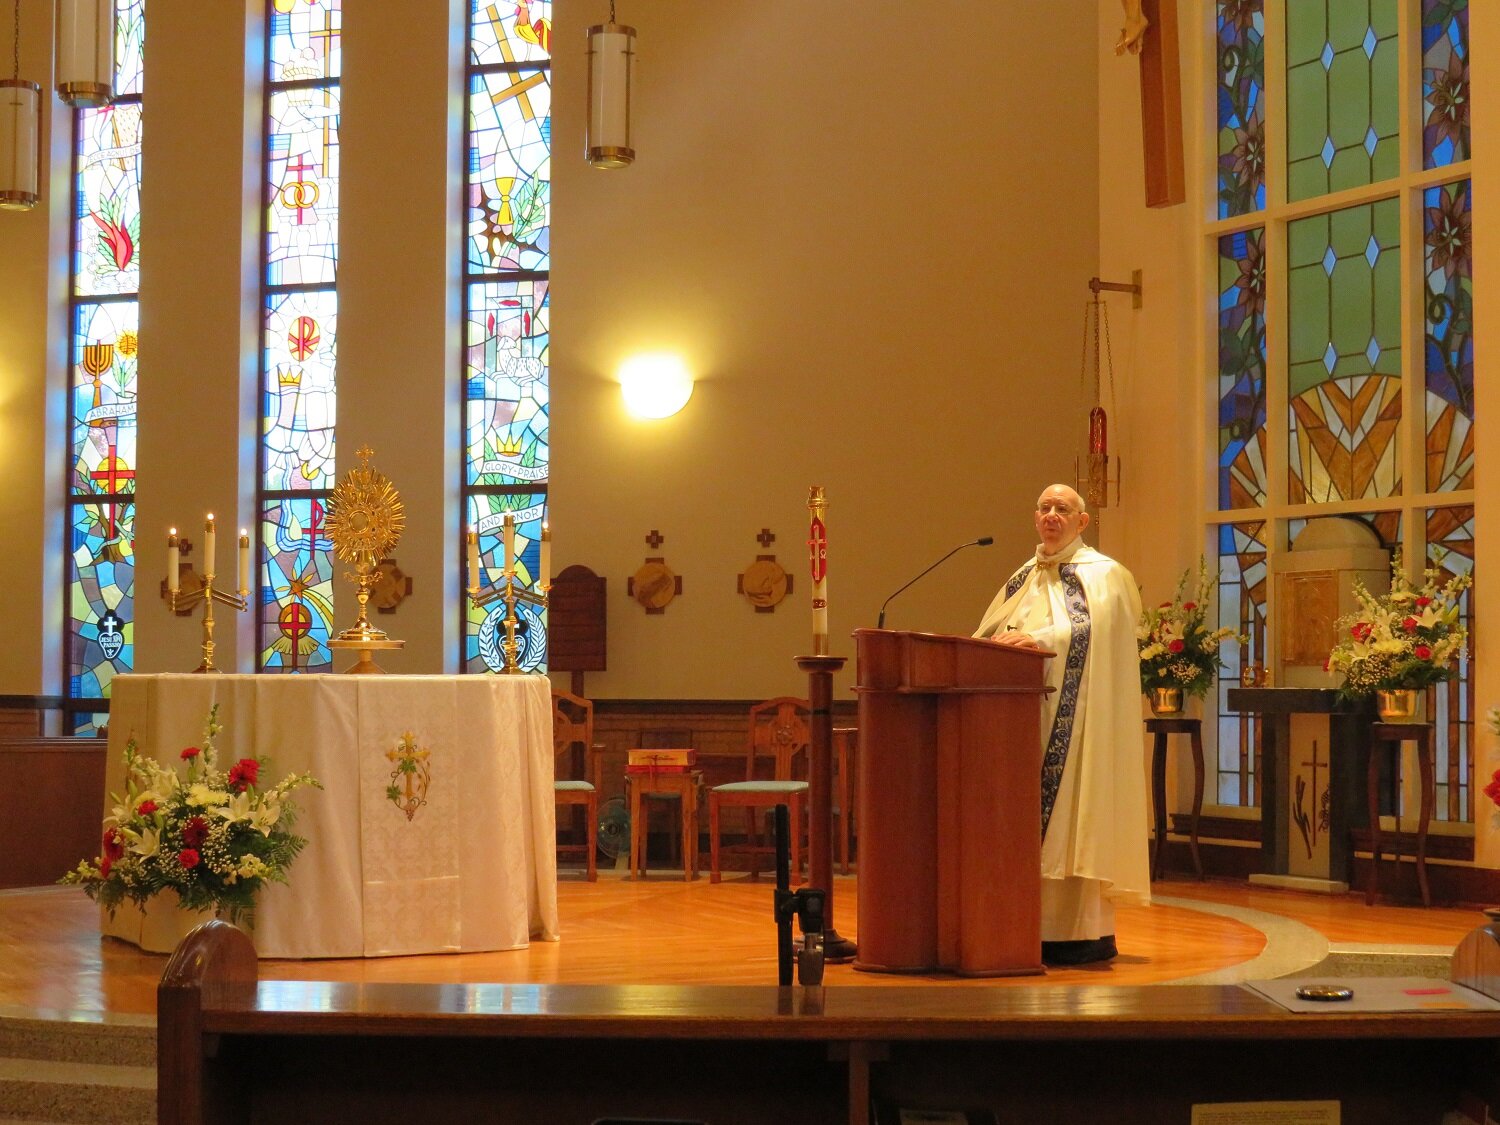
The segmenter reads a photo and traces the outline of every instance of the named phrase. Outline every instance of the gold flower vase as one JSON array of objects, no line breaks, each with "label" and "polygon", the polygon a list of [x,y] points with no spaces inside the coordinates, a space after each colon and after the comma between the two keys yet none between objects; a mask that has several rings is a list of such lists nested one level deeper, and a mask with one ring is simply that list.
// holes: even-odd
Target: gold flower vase
[{"label": "gold flower vase", "polygon": [[1418,689],[1400,689],[1391,691],[1376,691],[1377,714],[1382,722],[1391,723],[1419,723],[1423,721],[1422,710],[1422,703],[1424,692]]},{"label": "gold flower vase", "polygon": [[1176,687],[1153,687],[1149,693],[1150,707],[1154,715],[1161,717],[1174,717],[1182,714],[1184,699],[1183,689]]}]

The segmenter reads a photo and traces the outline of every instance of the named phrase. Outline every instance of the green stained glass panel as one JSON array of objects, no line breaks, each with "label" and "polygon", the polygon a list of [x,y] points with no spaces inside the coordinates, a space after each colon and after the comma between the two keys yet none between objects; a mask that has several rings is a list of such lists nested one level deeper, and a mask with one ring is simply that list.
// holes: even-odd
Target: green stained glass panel
[{"label": "green stained glass panel", "polygon": [[1398,67],[1397,0],[1291,0],[1286,9],[1287,51],[1287,199],[1294,201],[1387,179],[1398,173]]},{"label": "green stained glass panel", "polygon": [[71,505],[68,534],[67,659],[70,698],[101,698],[108,695],[114,674],[132,671],[134,656],[134,504],[127,502],[115,503],[78,503]]},{"label": "green stained glass panel", "polygon": [[332,488],[335,446],[337,293],[328,289],[274,294],[268,298],[265,325],[265,389],[262,424],[263,488],[272,491],[304,491]]},{"label": "green stained glass panel", "polygon": [[140,160],[142,137],[142,111],[140,103],[122,102],[100,109],[77,111],[77,173],[75,181],[74,293],[80,297],[132,293],[139,290],[140,212]]},{"label": "green stained glass panel", "polygon": [[551,88],[546,71],[499,71],[474,75],[471,86],[467,205],[470,271],[480,273],[547,270],[550,266],[550,226]]},{"label": "green stained glass panel", "polygon": [[332,672],[332,651],[329,646],[333,616],[334,555],[325,531],[326,495],[265,500],[260,534],[264,550],[260,581],[261,667],[266,672]]},{"label": "green stained glass panel", "polygon": [[[477,529],[483,586],[490,589],[503,581],[504,563],[503,528],[505,515],[510,514],[514,522],[515,573],[521,588],[532,591],[540,577],[540,532],[545,513],[545,494],[537,493],[472,494],[467,501],[467,526]],[[506,637],[504,601],[499,599],[477,608],[466,600],[465,639],[465,671],[478,673],[503,671],[505,662],[502,644]],[[517,663],[527,672],[546,672],[546,617],[544,609],[524,601],[516,602],[518,639]]]},{"label": "green stained glass panel", "polygon": [[137,355],[139,303],[131,300],[76,306],[71,375],[72,493],[97,495],[133,493],[136,462],[136,408],[138,385]]},{"label": "green stained glass panel", "polygon": [[1394,199],[1292,221],[1287,227],[1288,263],[1289,499],[1294,503],[1392,496],[1400,490],[1398,433],[1401,410],[1400,379],[1401,366],[1399,209]]},{"label": "green stained glass panel", "polygon": [[536,485],[547,481],[550,457],[548,422],[549,307],[547,281],[485,282],[470,286],[465,358],[466,484],[473,486]]},{"label": "green stained glass panel", "polygon": [[272,80],[278,82],[288,82],[339,78],[341,71],[341,0],[275,0],[272,6],[269,29]]},{"label": "green stained glass panel", "polygon": [[470,0],[471,25],[470,55],[473,65],[485,66],[545,60],[550,58],[553,0],[513,0],[498,2],[487,0]]},{"label": "green stained glass panel", "polygon": [[1253,684],[1251,670],[1266,666],[1266,637],[1267,549],[1264,539],[1266,524],[1262,521],[1221,525],[1216,529],[1218,565],[1218,624],[1246,637],[1242,644],[1225,644],[1220,651],[1225,667],[1216,681],[1217,727],[1217,801],[1225,805],[1253,806],[1258,802],[1256,752],[1259,744],[1261,715],[1230,710],[1227,703],[1228,690]]},{"label": "green stained glass panel", "polygon": [[143,92],[146,0],[115,0],[116,22],[115,98],[138,96]]}]

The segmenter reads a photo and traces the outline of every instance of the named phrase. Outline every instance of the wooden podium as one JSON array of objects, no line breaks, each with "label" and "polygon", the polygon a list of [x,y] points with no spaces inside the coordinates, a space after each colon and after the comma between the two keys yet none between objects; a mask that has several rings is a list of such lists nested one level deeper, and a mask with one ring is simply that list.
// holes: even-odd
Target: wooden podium
[{"label": "wooden podium", "polygon": [[1040,931],[1041,760],[1040,715],[1046,653],[964,637],[873,629],[855,630],[861,749],[859,765],[860,882],[856,970],[899,973],[950,971],[967,977],[1042,973]]}]

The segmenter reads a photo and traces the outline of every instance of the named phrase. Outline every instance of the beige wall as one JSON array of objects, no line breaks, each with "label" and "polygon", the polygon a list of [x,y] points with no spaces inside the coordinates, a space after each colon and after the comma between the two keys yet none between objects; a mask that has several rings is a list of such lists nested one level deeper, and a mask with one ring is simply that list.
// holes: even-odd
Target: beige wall
[{"label": "beige wall", "polygon": [[[610,580],[610,670],[587,681],[599,697],[747,698],[800,689],[792,657],[809,649],[805,500],[810,483],[828,488],[835,651],[853,655],[848,630],[873,623],[883,597],[958,542],[994,533],[998,546],[964,553],[892,606],[894,626],[966,631],[1033,540],[1027,513],[1039,486],[1070,474],[1081,428],[1080,307],[1097,260],[1094,5],[1088,0],[1031,5],[950,5],[916,25],[906,4],[727,4],[640,0],[627,13],[640,34],[634,168],[606,174],[583,163],[583,29],[606,11],[561,4],[555,40],[553,483],[556,567],[583,562]],[[443,85],[452,5],[363,0],[345,12],[339,468],[367,441],[406,499],[409,532],[395,553],[416,589],[397,615],[379,621],[409,645],[381,662],[396,672],[452,669],[457,610],[454,431],[456,131],[459,85]],[[197,623],[168,617],[153,595],[164,571],[164,528],[216,511],[222,527],[252,520],[256,324],[254,259],[259,115],[240,98],[261,64],[241,46],[260,6],[158,4],[151,13],[144,180],[138,667],[149,672],[196,663]],[[61,659],[43,655],[56,626],[58,518],[43,518],[64,473],[43,455],[62,438],[63,336],[54,333],[62,256],[64,209],[0,218],[0,364],[4,527],[18,548],[0,557],[10,644],[0,649],[0,694],[57,690]],[[680,350],[702,380],[679,417],[649,424],[624,418],[612,372],[625,355],[643,348]],[[767,526],[797,588],[775,614],[755,614],[735,589]],[[662,554],[684,579],[683,597],[651,618],[625,595],[626,580],[649,554]],[[251,667],[251,622],[219,614],[220,665]],[[44,28],[27,26],[28,56],[45,53]],[[652,528],[667,537],[659,552],[643,543]]]}]

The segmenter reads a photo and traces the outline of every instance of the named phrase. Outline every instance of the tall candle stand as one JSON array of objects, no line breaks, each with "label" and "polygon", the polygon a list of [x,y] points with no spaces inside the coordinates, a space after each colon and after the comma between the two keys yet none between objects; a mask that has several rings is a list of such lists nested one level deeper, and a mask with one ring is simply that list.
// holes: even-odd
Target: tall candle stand
[{"label": "tall candle stand", "polygon": [[[227,606],[236,611],[246,610],[248,602],[248,591],[232,594],[214,589],[215,574],[211,570],[204,575],[202,587],[184,594],[178,589],[169,589],[169,607],[174,613],[180,609],[188,609],[201,602],[204,608],[202,619],[203,636],[202,645],[202,661],[194,673],[218,673],[222,671],[212,663],[215,644],[213,639],[215,603]],[[211,567],[213,560],[209,558],[204,561]]]},{"label": "tall candle stand", "polygon": [[521,585],[513,571],[507,571],[498,585],[481,588],[477,575],[467,592],[472,605],[478,609],[500,598],[505,604],[504,624],[505,638],[501,643],[505,665],[502,674],[521,674],[518,660],[519,644],[516,635],[518,620],[515,608],[519,601],[544,609],[548,606],[551,581],[540,582],[536,591],[530,590]]}]

